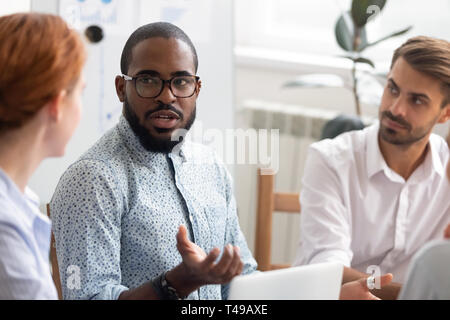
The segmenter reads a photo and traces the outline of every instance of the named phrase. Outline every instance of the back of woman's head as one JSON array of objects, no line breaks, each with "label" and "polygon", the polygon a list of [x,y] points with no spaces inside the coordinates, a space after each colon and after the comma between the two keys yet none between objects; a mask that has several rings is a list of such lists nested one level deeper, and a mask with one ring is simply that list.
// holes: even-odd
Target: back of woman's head
[{"label": "back of woman's head", "polygon": [[30,119],[48,102],[63,90],[70,92],[80,76],[85,60],[85,50],[83,42],[75,30],[69,28],[62,18],[54,15],[33,13],[20,13],[11,15],[0,17],[0,133],[20,127]]}]

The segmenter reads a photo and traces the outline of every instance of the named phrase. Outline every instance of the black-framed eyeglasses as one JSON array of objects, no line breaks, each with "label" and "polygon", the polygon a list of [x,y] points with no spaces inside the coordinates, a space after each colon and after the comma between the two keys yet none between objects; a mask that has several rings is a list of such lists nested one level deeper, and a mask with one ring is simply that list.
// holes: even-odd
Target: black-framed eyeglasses
[{"label": "black-framed eyeglasses", "polygon": [[145,74],[143,74],[133,77],[126,75],[122,75],[123,79],[127,81],[133,81],[136,89],[137,94],[142,98],[155,98],[159,96],[162,92],[166,83],[169,83],[169,88],[173,95],[178,98],[188,98],[194,95],[200,77],[194,75],[176,76],[171,78],[167,80],[164,80],[159,77]]}]

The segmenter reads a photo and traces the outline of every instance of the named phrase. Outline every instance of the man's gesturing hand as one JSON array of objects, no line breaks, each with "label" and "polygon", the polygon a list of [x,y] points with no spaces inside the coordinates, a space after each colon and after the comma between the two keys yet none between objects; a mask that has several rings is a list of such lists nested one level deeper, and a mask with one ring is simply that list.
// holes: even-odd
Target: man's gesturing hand
[{"label": "man's gesturing hand", "polygon": [[232,278],[241,273],[243,269],[243,264],[240,258],[240,252],[238,247],[229,244],[224,247],[222,256],[218,262],[215,262],[220,254],[219,248],[214,248],[207,255],[204,250],[188,239],[185,226],[180,226],[177,236],[177,248],[182,258],[182,264],[184,266],[188,276],[200,286],[208,284],[224,284],[230,282]]}]

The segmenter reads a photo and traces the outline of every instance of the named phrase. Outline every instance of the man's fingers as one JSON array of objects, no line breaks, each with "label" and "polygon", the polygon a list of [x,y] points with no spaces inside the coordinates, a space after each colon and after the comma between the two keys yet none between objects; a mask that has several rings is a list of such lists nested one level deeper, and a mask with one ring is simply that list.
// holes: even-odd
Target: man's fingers
[{"label": "man's fingers", "polygon": [[239,270],[240,266],[242,263],[240,256],[240,251],[239,247],[235,246],[233,248],[233,257],[229,267],[228,268],[224,276],[224,281],[227,282],[231,281],[232,278],[237,275]]},{"label": "man's fingers", "polygon": [[180,225],[179,228],[176,238],[177,238],[177,243],[180,244],[186,244],[190,241],[189,240],[187,236],[187,231],[185,226],[184,225]]},{"label": "man's fingers", "polygon": [[449,239],[450,239],[450,224],[448,224],[445,230],[444,234],[444,238]]},{"label": "man's fingers", "polygon": [[180,224],[178,232],[176,236],[177,243],[176,245],[178,250],[182,257],[183,257],[187,254],[192,253],[193,248],[194,244],[190,241],[187,235],[187,230],[185,226]]},{"label": "man's fingers", "polygon": [[236,246],[234,246],[234,251],[235,255],[234,256],[233,261],[230,267],[230,272],[232,276],[233,277],[238,274],[240,267],[242,263],[240,255],[240,248]]},{"label": "man's fingers", "polygon": [[233,259],[234,252],[233,247],[229,244],[224,247],[222,256],[220,260],[212,270],[215,276],[220,277],[224,276],[230,266]]},{"label": "man's fingers", "polygon": [[390,284],[391,283],[393,279],[393,275],[391,273],[387,273],[389,274],[386,274],[380,277],[380,283],[381,287],[383,287]]},{"label": "man's fingers", "polygon": [[213,248],[207,256],[202,263],[202,268],[208,270],[212,268],[215,261],[219,255],[220,254],[220,250],[217,248]]},{"label": "man's fingers", "polygon": [[370,293],[369,292],[369,296],[368,300],[381,300],[381,299],[374,295]]},{"label": "man's fingers", "polygon": [[[386,274],[381,276],[382,277],[377,277],[373,278],[373,282],[372,284],[376,287],[370,288],[368,285],[368,279],[372,277],[363,278],[358,280],[363,286],[369,290],[376,289],[380,289],[385,286],[391,283],[393,279],[393,275],[390,273]],[[379,288],[378,286],[379,284]]]},{"label": "man's fingers", "polygon": [[238,275],[242,274],[244,266],[244,264],[242,260],[240,260],[240,263],[238,268],[236,272],[236,275]]},{"label": "man's fingers", "polygon": [[220,254],[220,250],[216,247],[209,252],[209,253],[200,263],[198,266],[198,270],[205,276],[207,276],[207,274],[211,272],[211,269],[213,269],[215,265],[216,260]]}]

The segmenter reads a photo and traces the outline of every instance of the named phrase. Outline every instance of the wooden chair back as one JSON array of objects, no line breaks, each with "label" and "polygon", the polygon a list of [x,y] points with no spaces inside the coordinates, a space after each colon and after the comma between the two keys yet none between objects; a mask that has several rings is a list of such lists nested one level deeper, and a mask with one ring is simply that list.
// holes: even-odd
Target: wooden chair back
[{"label": "wooden chair back", "polygon": [[[51,265],[52,269],[52,276],[55,286],[57,290],[59,299],[62,300],[62,290],[60,276],[57,258],[56,253],[56,249],[54,235],[52,231],[51,235],[50,256]],[[46,204],[47,213],[47,215],[50,219],[50,204]]]},{"label": "wooden chair back", "polygon": [[258,197],[256,225],[255,250],[255,258],[258,264],[258,270],[265,271],[290,267],[290,264],[273,264],[271,260],[272,228],[273,214],[279,212],[283,212],[296,214],[300,214],[301,207],[300,204],[299,193],[283,193],[274,191],[274,180],[275,176],[274,172],[269,173],[266,168],[263,175],[261,169],[258,169]]}]

